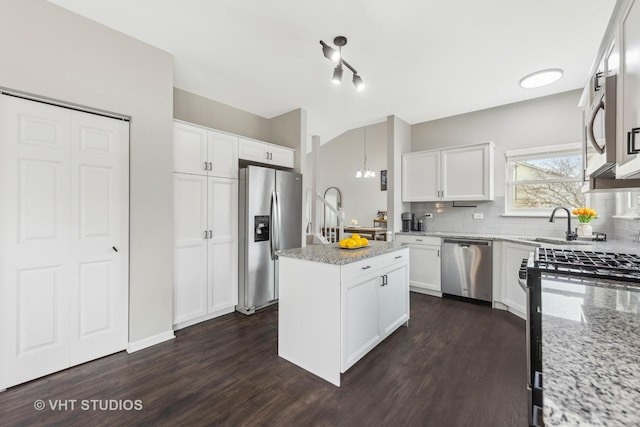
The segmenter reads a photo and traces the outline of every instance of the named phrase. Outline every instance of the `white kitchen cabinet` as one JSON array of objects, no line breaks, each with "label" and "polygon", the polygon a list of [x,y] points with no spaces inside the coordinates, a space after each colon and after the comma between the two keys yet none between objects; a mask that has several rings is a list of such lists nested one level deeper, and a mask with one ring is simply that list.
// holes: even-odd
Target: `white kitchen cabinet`
[{"label": "white kitchen cabinet", "polygon": [[518,282],[518,273],[523,259],[528,257],[530,252],[536,249],[533,246],[504,241],[500,242],[496,241],[494,244],[494,271],[500,271],[498,278],[494,273],[494,286],[493,290],[494,298],[493,308],[506,310],[514,314],[523,319],[526,319],[526,293],[520,286]]},{"label": "white kitchen cabinet", "polygon": [[14,97],[2,95],[0,99],[0,188],[2,211],[0,217],[0,343],[0,390],[91,360],[124,350],[128,342],[129,188],[129,122]]},{"label": "white kitchen cabinet", "polygon": [[430,200],[440,200],[441,178],[441,156],[440,151],[427,151],[404,154],[402,158],[402,198],[403,202],[421,201]]},{"label": "white kitchen cabinet", "polygon": [[409,319],[409,288],[408,283],[409,253],[407,247],[389,253],[343,265],[337,265],[281,256],[279,260],[279,279],[280,285],[278,347],[280,356],[336,385],[340,386],[340,374],[345,372],[372,349]]},{"label": "white kitchen cabinet", "polygon": [[239,137],[239,158],[245,160],[261,163],[289,168],[294,168],[294,156],[295,150],[289,148],[252,139]]},{"label": "white kitchen cabinet", "polygon": [[173,148],[174,156],[174,172],[208,176],[214,176],[232,178],[238,178],[238,136],[217,131],[182,122],[174,122]]},{"label": "white kitchen cabinet", "polygon": [[396,235],[396,242],[407,244],[410,252],[410,265],[409,282],[411,291],[436,296],[442,296],[441,287],[441,261],[440,257],[441,241],[439,237],[428,236],[406,235],[400,234]]},{"label": "white kitchen cabinet", "polygon": [[178,329],[231,312],[237,303],[238,270],[237,251],[237,200],[238,194],[237,179],[174,173],[175,266],[174,289],[174,328]]},{"label": "white kitchen cabinet", "polygon": [[640,1],[629,1],[622,17],[617,33],[620,52],[620,71],[618,79],[618,109],[619,131],[618,138],[622,147],[618,147],[621,154],[616,172],[617,178],[640,178],[640,126]]},{"label": "white kitchen cabinet", "polygon": [[402,154],[402,202],[429,201],[471,201],[494,200],[494,147],[493,142],[440,150],[433,150]]}]

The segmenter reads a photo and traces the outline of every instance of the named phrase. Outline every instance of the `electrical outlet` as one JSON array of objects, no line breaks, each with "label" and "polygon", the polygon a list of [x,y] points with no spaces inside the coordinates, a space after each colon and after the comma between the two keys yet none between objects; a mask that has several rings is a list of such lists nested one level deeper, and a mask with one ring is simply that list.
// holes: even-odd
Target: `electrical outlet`
[{"label": "electrical outlet", "polygon": [[424,218],[433,218],[433,214],[431,213],[425,213],[424,216]]},{"label": "electrical outlet", "polygon": [[483,213],[474,213],[473,215],[473,219],[478,220],[480,220],[484,218],[484,217]]}]

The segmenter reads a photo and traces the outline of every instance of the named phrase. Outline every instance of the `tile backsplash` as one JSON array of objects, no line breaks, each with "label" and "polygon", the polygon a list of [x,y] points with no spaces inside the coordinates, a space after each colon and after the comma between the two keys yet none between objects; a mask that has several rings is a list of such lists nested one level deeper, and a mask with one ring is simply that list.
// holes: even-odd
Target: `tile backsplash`
[{"label": "tile backsplash", "polygon": [[[411,210],[417,217],[429,213],[433,213],[433,218],[425,219],[427,231],[491,233],[548,237],[564,237],[567,226],[566,217],[557,217],[554,223],[549,222],[548,217],[526,217],[504,216],[505,204],[505,197],[496,197],[494,201],[488,202],[459,202],[460,205],[478,205],[474,207],[454,207],[452,202],[411,202]],[[615,213],[615,195],[611,193],[595,193],[590,195],[589,206],[595,209],[598,213],[598,217],[591,222],[594,232],[606,233],[608,237],[627,236],[629,232],[628,227],[638,227],[638,223],[634,221],[619,221],[612,218]],[[573,217],[571,223],[572,228],[576,227],[578,223]],[[474,214],[482,214],[483,219],[474,219]]]}]

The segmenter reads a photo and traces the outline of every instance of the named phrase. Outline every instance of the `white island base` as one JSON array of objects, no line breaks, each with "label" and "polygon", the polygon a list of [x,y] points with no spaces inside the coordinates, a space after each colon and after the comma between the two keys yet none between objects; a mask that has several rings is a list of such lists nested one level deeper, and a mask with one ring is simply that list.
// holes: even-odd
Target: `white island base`
[{"label": "white island base", "polygon": [[[279,314],[278,355],[339,387],[342,374],[378,344],[403,324],[407,324],[409,317],[409,251],[406,247],[396,248],[393,243],[372,242],[372,246],[357,254],[342,250],[331,244],[323,249],[310,247],[287,251],[279,257]],[[317,256],[322,249],[327,257]]]}]

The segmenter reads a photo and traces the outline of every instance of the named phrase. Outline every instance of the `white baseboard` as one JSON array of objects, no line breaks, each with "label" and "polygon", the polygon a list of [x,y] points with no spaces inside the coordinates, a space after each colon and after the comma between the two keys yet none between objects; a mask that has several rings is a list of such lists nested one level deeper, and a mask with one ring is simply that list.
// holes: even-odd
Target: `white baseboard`
[{"label": "white baseboard", "polygon": [[437,297],[442,297],[442,292],[433,290],[429,290],[424,288],[412,286],[410,286],[410,291],[412,292],[424,294]]},{"label": "white baseboard", "polygon": [[138,351],[155,345],[175,338],[173,330],[171,330],[162,333],[133,342],[128,343],[126,351],[129,353],[137,352]]},{"label": "white baseboard", "polygon": [[231,313],[235,311],[235,306],[229,306],[229,307],[201,316],[184,321],[173,324],[173,329],[177,330],[191,326],[223,315]]}]

